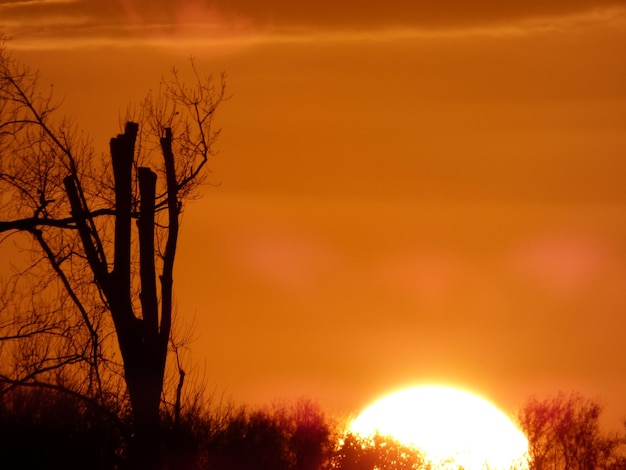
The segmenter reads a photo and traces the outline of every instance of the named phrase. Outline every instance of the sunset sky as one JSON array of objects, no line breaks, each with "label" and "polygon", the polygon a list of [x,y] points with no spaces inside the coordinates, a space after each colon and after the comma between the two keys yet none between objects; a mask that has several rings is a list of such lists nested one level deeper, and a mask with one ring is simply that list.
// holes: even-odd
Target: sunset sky
[{"label": "sunset sky", "polygon": [[139,102],[174,65],[185,72],[191,55],[202,73],[225,73],[232,98],[221,108],[217,121],[223,130],[203,198],[186,206],[175,278],[180,333],[193,327],[193,371],[200,381],[242,403],[266,403],[281,398],[312,397],[330,411],[353,412],[389,392],[417,383],[436,382],[462,387],[484,396],[511,413],[529,396],[574,390],[605,403],[609,424],[617,426],[626,415],[626,51],[626,7],[623,0],[430,1],[389,0],[385,2],[272,0],[108,1],[100,0],[0,1],[0,27],[15,54],[42,73],[41,86],[52,84],[63,109],[104,153],[128,105]]}]

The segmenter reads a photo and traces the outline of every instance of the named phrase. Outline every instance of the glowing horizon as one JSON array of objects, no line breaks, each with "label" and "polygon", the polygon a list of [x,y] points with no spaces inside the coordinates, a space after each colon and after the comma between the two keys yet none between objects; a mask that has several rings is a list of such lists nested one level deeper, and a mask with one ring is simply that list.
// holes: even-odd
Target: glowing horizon
[{"label": "glowing horizon", "polygon": [[437,466],[446,464],[459,465],[468,470],[481,470],[486,464],[490,469],[505,470],[527,468],[526,458],[528,450],[527,438],[502,411],[483,398],[460,389],[437,385],[423,385],[405,389],[389,394],[367,407],[349,426],[350,431],[365,437],[377,434],[391,437],[424,453],[426,459]]}]

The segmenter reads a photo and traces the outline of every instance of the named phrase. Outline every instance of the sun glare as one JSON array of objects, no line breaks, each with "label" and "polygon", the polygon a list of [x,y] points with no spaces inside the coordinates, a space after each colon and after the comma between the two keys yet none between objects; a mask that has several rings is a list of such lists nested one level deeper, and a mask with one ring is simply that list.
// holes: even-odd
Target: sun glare
[{"label": "sun glare", "polygon": [[434,464],[453,463],[454,467],[461,466],[466,470],[494,470],[527,469],[526,458],[528,442],[525,436],[504,413],[487,401],[473,394],[453,388],[438,386],[418,386],[391,394],[370,405],[351,423],[349,430],[361,436],[370,436],[376,433],[389,436],[404,444],[412,446],[423,452],[427,460]]}]

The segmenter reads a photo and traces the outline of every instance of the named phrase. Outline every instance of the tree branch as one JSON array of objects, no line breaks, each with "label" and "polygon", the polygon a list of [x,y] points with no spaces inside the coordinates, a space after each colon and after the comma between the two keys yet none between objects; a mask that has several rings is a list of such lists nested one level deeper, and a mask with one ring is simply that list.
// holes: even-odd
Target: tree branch
[{"label": "tree branch", "polygon": [[162,293],[161,297],[162,307],[160,331],[160,339],[164,350],[167,350],[167,345],[171,329],[173,285],[173,271],[179,226],[178,215],[179,217],[179,203],[177,197],[178,190],[177,185],[174,158],[172,147],[172,133],[170,128],[167,127],[165,136],[160,141],[164,159],[166,174],[168,209],[168,230],[166,246],[163,256],[163,271],[161,277],[161,281]]},{"label": "tree branch", "polygon": [[[40,227],[52,227],[66,229],[78,229],[77,222],[82,222],[87,220],[105,216],[115,216],[115,209],[104,208],[88,212],[83,211],[83,213],[60,219],[54,219],[46,217],[31,217],[13,220],[4,221],[0,221],[0,233],[13,230],[18,231],[28,231]],[[137,218],[139,214],[133,212],[131,217]]]},{"label": "tree branch", "polygon": [[108,269],[105,261],[100,259],[92,238],[91,231],[85,222],[87,217],[80,199],[74,176],[68,176],[63,180],[70,203],[72,216],[75,221],[85,252],[86,257],[93,271],[97,281],[105,289],[108,283]]},{"label": "tree branch", "polygon": [[155,234],[155,196],[157,175],[150,168],[140,167],[138,171],[138,176],[140,196],[140,214],[137,222],[140,254],[140,270],[141,290],[140,297],[144,322],[146,342],[158,336],[158,305],[156,281],[155,252],[154,238]]},{"label": "tree branch", "polygon": [[61,281],[65,289],[72,301],[79,311],[85,325],[89,333],[92,342],[91,355],[92,356],[90,364],[95,377],[98,388],[98,395],[102,391],[102,384],[99,369],[99,350],[100,346],[98,333],[94,327],[90,318],[83,304],[78,297],[69,280],[60,265],[50,247],[44,239],[40,230],[32,230],[31,232],[41,247],[55,272]]}]

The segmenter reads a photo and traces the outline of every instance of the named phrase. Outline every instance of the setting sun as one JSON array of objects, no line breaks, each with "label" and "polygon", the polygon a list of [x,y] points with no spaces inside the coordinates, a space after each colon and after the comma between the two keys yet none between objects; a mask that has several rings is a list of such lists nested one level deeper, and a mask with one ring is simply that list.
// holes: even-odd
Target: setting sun
[{"label": "setting sun", "polygon": [[93,468],[245,470],[563,470],[626,469],[626,356],[624,350],[626,294],[626,0],[436,1],[158,0],[0,0],[0,468]]},{"label": "setting sun", "polygon": [[368,436],[377,433],[390,436],[405,444],[413,446],[424,452],[426,458],[434,464],[452,461],[467,470],[479,470],[485,468],[503,470],[526,468],[525,461],[528,445],[527,439],[505,414],[489,402],[477,396],[461,390],[439,386],[417,386],[388,395],[366,408],[350,425],[350,431],[363,436]]}]

